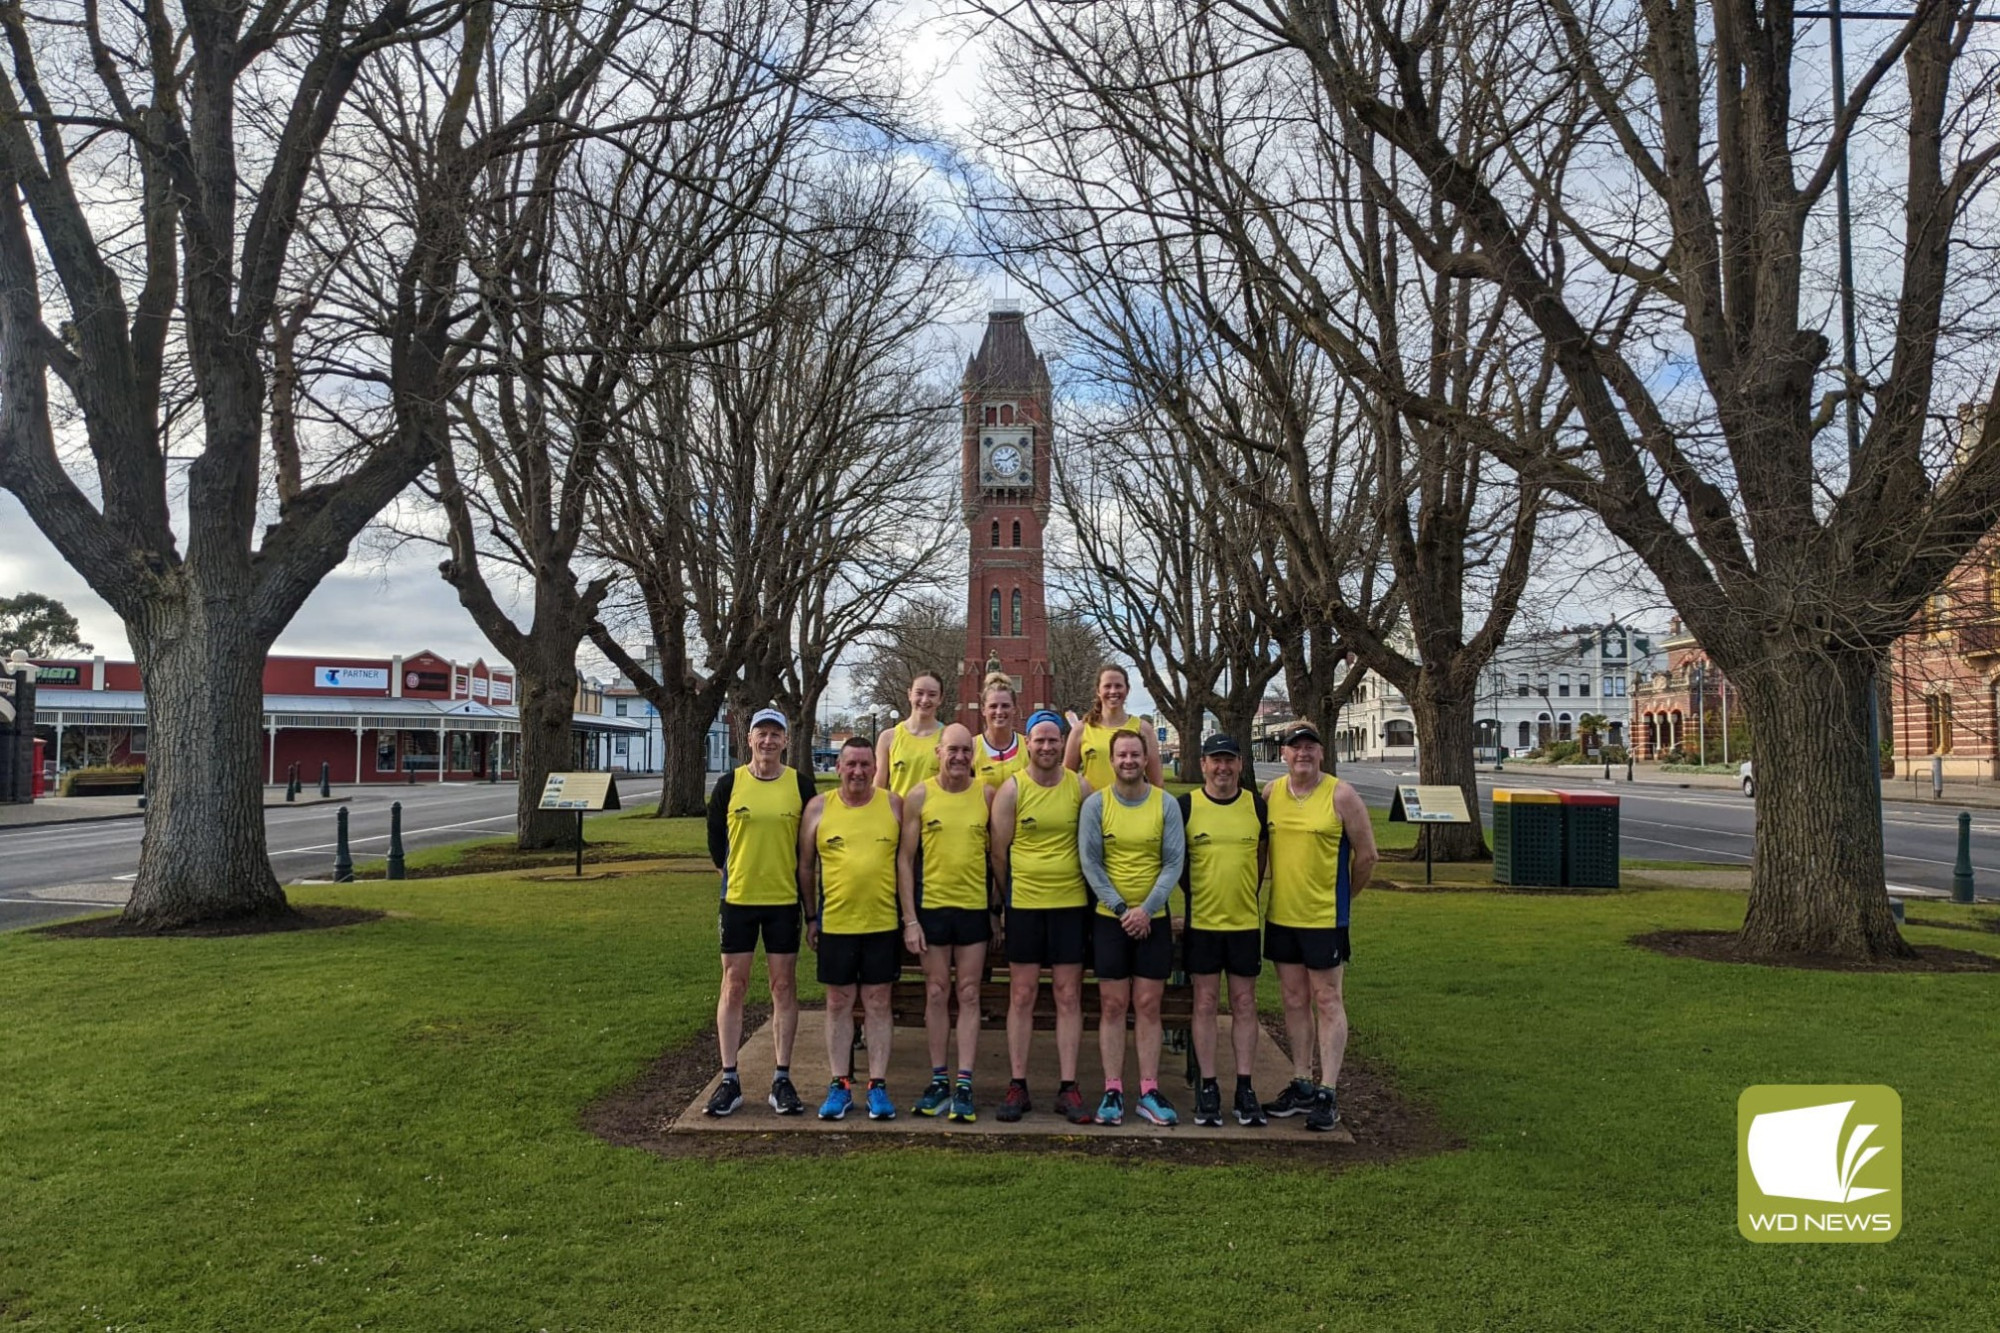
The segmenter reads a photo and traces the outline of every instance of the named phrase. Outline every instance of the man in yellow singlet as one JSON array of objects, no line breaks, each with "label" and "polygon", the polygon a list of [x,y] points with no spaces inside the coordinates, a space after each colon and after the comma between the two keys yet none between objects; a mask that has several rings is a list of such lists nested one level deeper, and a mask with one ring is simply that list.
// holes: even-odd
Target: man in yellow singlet
[{"label": "man in yellow singlet", "polygon": [[[926,1027],[933,1078],[914,1109],[919,1115],[934,1116],[947,1107],[948,1120],[969,1123],[976,1119],[972,1080],[980,1023],[980,989],[994,910],[988,861],[990,808],[994,789],[972,778],[973,733],[962,724],[951,723],[941,731],[938,747],[940,772],[912,790],[905,800],[899,863],[917,886],[917,928],[912,946],[922,957],[926,980]],[[958,1076],[947,1081],[946,1050],[950,1033],[949,1004],[954,968],[960,1013],[957,1025]]]},{"label": "man in yellow singlet", "polygon": [[1012,1123],[1032,1109],[1027,1074],[1041,973],[1045,965],[1052,973],[1060,1083],[1054,1107],[1072,1124],[1089,1124],[1095,1120],[1077,1085],[1077,1065],[1082,1033],[1081,984],[1090,927],[1089,895],[1077,851],[1077,821],[1089,784],[1062,766],[1064,739],[1059,717],[1044,709],[1028,718],[1027,767],[999,784],[992,806],[991,854],[995,877],[1006,905],[1004,946],[1011,979],[1007,1028],[1011,1081],[996,1118]]},{"label": "man in yellow singlet", "polygon": [[742,1036],[743,1006],[760,934],[765,951],[772,1003],[776,1061],[769,1103],[781,1115],[801,1114],[805,1108],[790,1079],[789,1065],[797,1026],[796,965],[801,936],[798,872],[798,831],[804,808],[817,794],[813,779],[783,764],[789,729],[784,715],[772,707],[754,712],[748,730],[749,763],[723,776],[711,794],[706,818],[710,858],[722,876],[719,915],[722,981],[716,1016],[723,1078],[704,1108],[707,1115],[721,1117],[732,1113],[743,1103],[737,1061]]},{"label": "man in yellow singlet", "polygon": [[[1281,746],[1287,773],[1265,789],[1271,886],[1263,956],[1277,965],[1295,1077],[1278,1099],[1263,1108],[1270,1115],[1284,1117],[1305,1113],[1307,1130],[1330,1131],[1339,1121],[1335,1089],[1349,1031],[1342,986],[1343,966],[1350,958],[1349,901],[1363,890],[1379,859],[1367,809],[1355,787],[1321,771],[1322,743],[1315,728],[1302,724],[1289,733]],[[1313,1054],[1319,1054],[1322,1083],[1313,1082]]]},{"label": "man in yellow singlet", "polygon": [[937,749],[941,729],[937,716],[943,695],[942,679],[935,672],[921,671],[913,678],[908,694],[910,713],[906,719],[881,734],[878,739],[876,784],[904,798],[920,784],[939,771]]},{"label": "man in yellow singlet", "polygon": [[1154,1125],[1172,1127],[1179,1115],[1157,1086],[1162,1035],[1161,1002],[1174,957],[1168,898],[1180,879],[1185,847],[1179,805],[1145,778],[1147,750],[1137,732],[1119,731],[1109,744],[1115,780],[1109,791],[1093,791],[1083,802],[1078,815],[1078,850],[1082,871],[1098,902],[1093,922],[1093,952],[1100,1002],[1099,1042],[1106,1088],[1095,1118],[1108,1126],[1122,1123],[1126,1013],[1132,1012],[1140,1086],[1137,1114]]},{"label": "man in yellow singlet", "polygon": [[806,938],[818,954],[817,974],[826,994],[825,1037],[831,1075],[827,1096],[818,1113],[821,1120],[842,1120],[852,1105],[853,1013],[858,991],[865,1018],[869,1070],[867,1113],[870,1120],[894,1120],[896,1107],[886,1088],[892,1036],[891,987],[900,968],[899,889],[902,798],[874,786],[875,752],[866,738],[849,737],[838,752],[836,792],[817,796],[805,807],[800,826],[798,883],[807,918]]},{"label": "man in yellow singlet", "polygon": [[1188,922],[1184,937],[1185,967],[1193,986],[1193,1040],[1199,1071],[1194,1117],[1197,1125],[1218,1126],[1222,1123],[1222,1104],[1217,1072],[1218,1005],[1222,973],[1227,973],[1236,1081],[1233,1110],[1240,1125],[1262,1126],[1267,1122],[1251,1078],[1258,1035],[1257,1006],[1261,912],[1260,887],[1267,860],[1266,811],[1263,796],[1241,786],[1242,752],[1235,738],[1217,733],[1201,742],[1202,788],[1179,797],[1188,852],[1180,884],[1188,896]]}]

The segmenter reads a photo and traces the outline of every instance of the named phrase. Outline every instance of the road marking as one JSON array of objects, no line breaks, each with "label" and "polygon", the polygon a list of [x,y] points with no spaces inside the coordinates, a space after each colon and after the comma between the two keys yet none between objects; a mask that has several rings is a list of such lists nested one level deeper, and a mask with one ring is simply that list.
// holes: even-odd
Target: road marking
[{"label": "road marking", "polygon": [[[466,828],[503,821],[513,821],[518,817],[514,812],[482,819],[416,829],[405,829],[402,836],[406,839],[425,833]],[[309,846],[268,852],[271,857],[294,855],[337,849],[337,841]],[[387,831],[381,834],[349,838],[350,845],[378,841],[387,841],[390,835]]]},{"label": "road marking", "polygon": [[0,904],[17,905],[49,905],[91,907],[106,909],[118,907],[121,903],[99,900],[77,900],[46,898],[28,898],[0,897]]}]

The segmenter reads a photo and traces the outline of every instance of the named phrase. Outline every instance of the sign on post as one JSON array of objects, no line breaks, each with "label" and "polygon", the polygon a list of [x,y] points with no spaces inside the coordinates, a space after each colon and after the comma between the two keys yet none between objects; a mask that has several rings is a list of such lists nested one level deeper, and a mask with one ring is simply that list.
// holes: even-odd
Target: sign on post
[{"label": "sign on post", "polygon": [[586,811],[622,809],[613,774],[606,772],[569,772],[549,774],[538,808],[544,810],[571,810],[576,814],[575,874],[580,877],[583,863],[583,822]]},{"label": "sign on post", "polygon": [[[1389,815],[1390,822],[1410,822],[1424,825],[1473,822],[1461,789],[1451,785],[1399,785],[1395,790]],[[1426,885],[1432,884],[1431,838],[1427,830],[1423,835],[1426,864]]]}]

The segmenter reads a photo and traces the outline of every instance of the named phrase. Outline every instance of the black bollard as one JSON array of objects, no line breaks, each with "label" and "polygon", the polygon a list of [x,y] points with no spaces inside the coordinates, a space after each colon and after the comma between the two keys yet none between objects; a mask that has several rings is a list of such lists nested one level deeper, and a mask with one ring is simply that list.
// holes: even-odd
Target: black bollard
[{"label": "black bollard", "polygon": [[288,767],[288,773],[285,798],[287,802],[295,801],[300,789],[296,762]]},{"label": "black bollard", "polygon": [[333,880],[339,883],[354,882],[353,864],[349,846],[349,810],[344,806],[337,811],[337,828],[336,851]]},{"label": "black bollard", "polygon": [[331,794],[330,789],[330,763],[324,760],[322,763],[319,784],[319,795],[323,798],[329,798]]},{"label": "black bollard", "polygon": [[386,868],[386,878],[390,880],[401,880],[405,878],[405,860],[402,839],[402,802],[393,802],[391,808],[391,823]]},{"label": "black bollard", "polygon": [[1951,900],[1956,903],[1969,904],[1975,901],[1973,872],[1970,850],[1970,831],[1971,817],[1968,811],[1958,814],[1958,835],[1956,860],[1952,876]]}]

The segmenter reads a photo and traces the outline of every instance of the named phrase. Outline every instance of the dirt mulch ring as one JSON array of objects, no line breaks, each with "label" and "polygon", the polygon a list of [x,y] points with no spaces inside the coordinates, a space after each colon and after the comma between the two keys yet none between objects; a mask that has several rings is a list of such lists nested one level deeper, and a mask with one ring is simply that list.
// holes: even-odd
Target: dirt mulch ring
[{"label": "dirt mulch ring", "polygon": [[1691,958],[1704,961],[1809,970],[1875,973],[2000,973],[2000,957],[1972,951],[1933,946],[1916,946],[1917,958],[1865,962],[1824,955],[1800,955],[1777,959],[1743,954],[1736,931],[1658,931],[1633,937],[1630,944],[1672,957]]},{"label": "dirt mulch ring", "polygon": [[[582,1127],[610,1143],[677,1159],[753,1159],[773,1155],[820,1156],[912,1148],[981,1153],[1013,1153],[1054,1150],[1091,1156],[1186,1165],[1298,1165],[1333,1171],[1429,1156],[1464,1146],[1441,1129],[1431,1109],[1399,1094],[1386,1070],[1363,1058],[1348,1055],[1339,1081],[1341,1122],[1354,1136],[1355,1144],[1334,1154],[1315,1136],[1286,1134],[1278,1121],[1264,1131],[1246,1130],[1243,1142],[1175,1141],[1169,1134],[1156,1138],[1094,1138],[1088,1130],[1037,1142],[920,1132],[905,1135],[778,1131],[755,1135],[672,1134],[668,1129],[716,1073],[715,1034],[712,1026],[683,1045],[665,1053],[636,1078],[582,1109]],[[744,1032],[756,1031],[769,1016],[769,1005],[746,1005]],[[1283,1049],[1281,1025],[1265,1027]]]},{"label": "dirt mulch ring", "polygon": [[215,938],[270,934],[343,927],[384,919],[389,914],[378,910],[333,905],[305,904],[274,912],[162,930],[127,923],[118,916],[97,917],[59,923],[39,928],[32,933],[59,938],[84,939],[127,938]]}]

